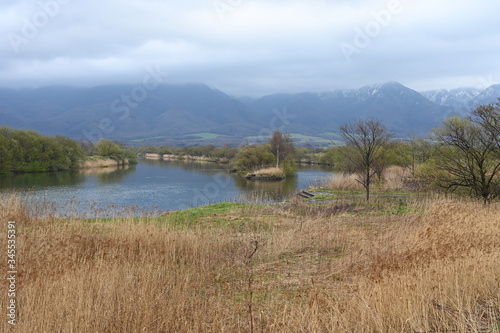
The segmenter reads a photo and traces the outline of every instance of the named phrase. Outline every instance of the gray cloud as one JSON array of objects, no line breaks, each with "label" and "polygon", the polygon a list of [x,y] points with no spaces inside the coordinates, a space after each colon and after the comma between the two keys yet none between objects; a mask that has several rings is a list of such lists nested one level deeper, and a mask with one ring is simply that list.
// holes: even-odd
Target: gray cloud
[{"label": "gray cloud", "polygon": [[455,2],[450,1],[410,0],[323,1],[319,0],[270,1],[256,0],[208,0],[204,1],[124,0],[90,1],[64,0],[3,1],[0,7],[0,87],[24,87],[57,84],[90,85],[141,81],[147,66],[159,66],[169,74],[168,83],[203,82],[234,95],[259,95],[278,92],[319,91],[359,87],[367,83],[397,81],[416,89],[451,88],[462,86],[478,86],[484,77],[500,79],[498,60],[500,52],[500,25],[496,24],[500,3],[490,0]]}]

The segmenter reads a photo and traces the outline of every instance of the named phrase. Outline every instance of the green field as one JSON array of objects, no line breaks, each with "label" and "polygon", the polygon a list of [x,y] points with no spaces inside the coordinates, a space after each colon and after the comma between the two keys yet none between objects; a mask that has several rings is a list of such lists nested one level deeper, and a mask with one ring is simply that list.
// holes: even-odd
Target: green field
[{"label": "green field", "polygon": [[327,138],[322,137],[310,136],[300,134],[292,133],[291,135],[294,140],[300,144],[301,143],[320,143],[330,145],[337,145],[338,141]]},{"label": "green field", "polygon": [[[319,134],[321,135],[325,134],[325,136],[311,136],[295,133],[290,133],[291,136],[295,143],[299,145],[310,144],[319,144],[324,147],[336,145],[340,145],[341,142],[332,138],[327,137],[326,133]],[[266,141],[267,138],[263,138],[262,136],[250,136],[244,138],[251,142],[260,141],[258,142]]]},{"label": "green field", "polygon": [[227,135],[218,134],[214,133],[193,133],[185,136],[195,136],[199,138],[199,139],[196,140],[205,140],[214,139],[220,137],[227,137]]},{"label": "green field", "polygon": [[138,139],[132,140],[130,141],[134,142],[143,142],[149,140],[159,139],[166,138],[166,136],[157,136],[155,137],[150,137]]}]

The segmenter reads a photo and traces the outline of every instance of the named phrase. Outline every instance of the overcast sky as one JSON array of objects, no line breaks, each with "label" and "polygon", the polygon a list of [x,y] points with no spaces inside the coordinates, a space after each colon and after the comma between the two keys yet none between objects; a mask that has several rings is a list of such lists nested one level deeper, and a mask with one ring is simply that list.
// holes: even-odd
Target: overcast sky
[{"label": "overcast sky", "polygon": [[360,87],[366,84],[397,81],[415,90],[465,87],[485,87],[500,81],[500,2],[496,0],[390,0],[329,0],[181,0],[3,0],[0,4],[0,87],[33,87],[65,84],[88,86],[112,83],[140,83],[152,67],[162,72],[163,83],[182,83],[201,82],[230,94],[256,96],[278,92],[328,91]]}]

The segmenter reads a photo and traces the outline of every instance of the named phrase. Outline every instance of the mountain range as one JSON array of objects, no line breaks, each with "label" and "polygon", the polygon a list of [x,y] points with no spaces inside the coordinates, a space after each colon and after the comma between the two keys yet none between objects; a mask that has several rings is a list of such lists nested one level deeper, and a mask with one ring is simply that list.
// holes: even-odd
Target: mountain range
[{"label": "mountain range", "polygon": [[401,137],[412,135],[426,135],[446,117],[453,114],[464,115],[476,105],[494,102],[500,95],[500,85],[494,85],[483,90],[471,88],[418,92],[395,82],[370,85],[357,89],[317,93],[277,94],[257,98],[233,97],[203,84],[171,85],[161,85],[146,88],[139,85],[112,85],[84,88],[61,86],[52,86],[34,89],[0,89],[0,124],[16,128],[33,129],[45,135],[65,135],[75,139],[95,141],[103,137],[131,144],[165,144],[174,145],[197,144],[236,144],[261,140],[277,129],[292,134],[299,144],[329,144],[338,138],[338,127],[351,120],[366,118],[377,118],[389,129]]}]

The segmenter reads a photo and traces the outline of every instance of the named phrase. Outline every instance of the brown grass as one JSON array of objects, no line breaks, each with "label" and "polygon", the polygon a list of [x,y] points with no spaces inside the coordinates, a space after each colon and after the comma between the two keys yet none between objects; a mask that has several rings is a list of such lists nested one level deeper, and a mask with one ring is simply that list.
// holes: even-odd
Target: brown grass
[{"label": "brown grass", "polygon": [[326,188],[337,190],[346,191],[360,191],[364,190],[363,185],[357,181],[357,176],[354,174],[338,174],[333,176],[332,176],[330,180],[326,186]]},{"label": "brown grass", "polygon": [[[75,218],[67,220],[44,219],[26,210],[26,205],[18,195],[0,196],[0,216],[5,235],[6,220],[16,220],[18,228],[18,291],[19,317],[16,332],[250,332],[249,298],[252,294],[252,314],[255,332],[500,332],[500,206],[496,204],[486,207],[474,202],[435,200],[414,204],[406,215],[392,215],[378,211],[350,210],[336,202],[329,208],[306,209],[302,203],[275,206],[235,208],[228,213],[213,213],[195,218],[195,223],[185,226],[168,222],[175,214],[159,218],[125,218],[113,223],[98,219],[90,222]],[[260,246],[252,259],[252,283],[249,287],[248,259],[256,240]],[[0,326],[3,332],[8,332],[5,317]],[[6,249],[6,237],[1,237],[0,248]],[[6,272],[6,260],[1,260],[0,270]],[[2,295],[1,308],[6,309],[6,296]]]},{"label": "brown grass", "polygon": [[285,177],[285,173],[283,168],[271,167],[268,168],[260,169],[252,173],[253,174],[258,177],[274,177],[281,178]]},{"label": "brown grass", "polygon": [[382,184],[385,189],[394,190],[398,190],[405,189],[406,185],[405,181],[411,174],[409,170],[399,166],[390,166],[383,171],[383,180]]},{"label": "brown grass", "polygon": [[[406,186],[405,180],[411,175],[408,170],[402,167],[396,166],[390,166],[383,171],[381,180],[375,179],[372,189],[379,191],[396,191],[405,190]],[[363,185],[357,181],[358,177],[356,174],[338,174],[333,176],[326,186],[326,188],[344,191],[363,191],[364,189]]]}]

